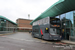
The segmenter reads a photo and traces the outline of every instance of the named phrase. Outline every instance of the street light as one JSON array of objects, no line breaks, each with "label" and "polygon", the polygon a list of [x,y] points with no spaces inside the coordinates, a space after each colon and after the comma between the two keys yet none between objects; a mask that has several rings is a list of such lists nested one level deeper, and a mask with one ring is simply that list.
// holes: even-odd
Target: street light
[{"label": "street light", "polygon": [[67,24],[64,23],[63,25],[65,26]]},{"label": "street light", "polygon": [[30,19],[30,14],[28,14],[28,19]]}]

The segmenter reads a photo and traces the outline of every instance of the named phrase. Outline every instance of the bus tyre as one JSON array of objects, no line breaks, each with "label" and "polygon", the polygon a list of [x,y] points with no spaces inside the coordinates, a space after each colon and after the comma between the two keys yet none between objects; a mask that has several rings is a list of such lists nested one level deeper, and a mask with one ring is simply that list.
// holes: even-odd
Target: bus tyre
[{"label": "bus tyre", "polygon": [[44,40],[44,36],[42,36],[43,41]]}]

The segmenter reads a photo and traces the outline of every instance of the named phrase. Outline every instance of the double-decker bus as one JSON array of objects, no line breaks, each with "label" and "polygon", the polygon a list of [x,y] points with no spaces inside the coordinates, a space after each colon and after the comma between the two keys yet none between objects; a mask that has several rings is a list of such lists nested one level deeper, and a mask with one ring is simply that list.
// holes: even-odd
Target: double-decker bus
[{"label": "double-decker bus", "polygon": [[60,27],[61,27],[60,23],[60,19],[51,17],[47,17],[45,18],[44,18],[40,20],[36,21],[33,23],[32,32],[32,36],[34,37],[41,38],[47,40],[61,40],[60,32],[61,34],[60,30],[61,31]]}]

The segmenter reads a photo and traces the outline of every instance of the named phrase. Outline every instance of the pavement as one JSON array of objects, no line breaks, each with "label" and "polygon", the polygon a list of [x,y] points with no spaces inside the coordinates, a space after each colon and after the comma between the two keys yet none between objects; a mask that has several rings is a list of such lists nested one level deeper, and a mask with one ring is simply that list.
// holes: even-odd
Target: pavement
[{"label": "pavement", "polygon": [[67,40],[61,40],[62,43],[70,44],[75,45],[75,42]]},{"label": "pavement", "polygon": [[41,43],[29,41],[25,40],[27,41],[23,40],[16,39],[5,37],[0,37],[0,50],[47,50],[52,49],[50,50],[54,50],[56,49],[52,47],[54,46],[50,45]]},{"label": "pavement", "polygon": [[32,38],[32,37],[29,33],[23,32],[18,32],[18,33],[7,35],[0,36],[0,50],[51,50],[49,49],[53,50],[57,49],[52,46],[54,45],[51,45],[43,43],[40,42],[41,39]]}]

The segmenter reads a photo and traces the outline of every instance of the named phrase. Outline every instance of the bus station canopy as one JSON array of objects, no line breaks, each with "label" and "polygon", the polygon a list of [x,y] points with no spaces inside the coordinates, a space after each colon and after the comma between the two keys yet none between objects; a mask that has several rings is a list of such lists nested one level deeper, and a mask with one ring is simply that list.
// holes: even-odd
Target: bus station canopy
[{"label": "bus station canopy", "polygon": [[41,19],[49,16],[50,17],[54,17],[67,12],[75,10],[75,0],[59,0],[59,1],[55,3],[45,11],[35,19],[30,23],[32,26],[33,22],[34,22]]},{"label": "bus station canopy", "polygon": [[0,16],[0,18],[2,18],[11,22],[12,23],[17,25],[18,24],[10,20],[3,16]]}]

